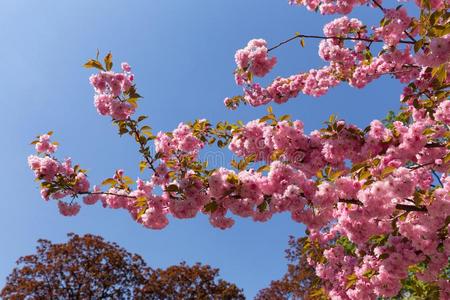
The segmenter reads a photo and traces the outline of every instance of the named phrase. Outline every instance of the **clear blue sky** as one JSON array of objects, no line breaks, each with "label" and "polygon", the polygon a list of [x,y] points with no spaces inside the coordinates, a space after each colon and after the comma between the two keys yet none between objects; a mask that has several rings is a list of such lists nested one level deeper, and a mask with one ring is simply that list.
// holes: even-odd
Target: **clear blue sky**
[{"label": "clear blue sky", "polygon": [[[220,268],[222,277],[242,287],[249,298],[271,281],[280,277],[286,269],[284,254],[289,235],[302,235],[305,227],[292,221],[289,215],[279,215],[266,223],[254,223],[248,220],[238,219],[234,227],[226,232],[212,228],[204,216],[191,220],[175,220],[163,231],[148,230],[133,222],[127,212],[93,207],[84,207],[76,218],[66,218],[59,215],[54,202],[46,202],[41,199],[32,172],[28,169],[26,159],[33,151],[29,143],[37,134],[55,130],[55,138],[61,143],[59,157],[69,156],[89,170],[92,183],[111,176],[116,168],[124,168],[129,175],[138,176],[139,156],[134,143],[127,137],[119,138],[108,119],[97,115],[92,102],[93,92],[87,81],[92,71],[81,68],[86,59],[94,56],[98,47],[102,52],[113,51],[115,62],[127,61],[133,66],[139,91],[145,98],[140,107],[140,113],[149,115],[154,130],[171,130],[181,121],[205,118],[215,121],[227,119],[248,121],[263,115],[265,108],[254,109],[245,107],[233,112],[227,111],[222,104],[224,97],[239,94],[232,75],[235,51],[253,38],[265,38],[272,45],[291,36],[296,32],[317,34],[330,17],[324,17],[287,4],[287,0],[224,0],[170,1],[164,0],[142,1],[47,1],[5,0],[0,3],[0,29],[2,68],[0,75],[1,132],[0,151],[0,183],[1,187],[0,216],[0,287],[19,256],[33,253],[38,238],[45,238],[56,242],[65,240],[68,232],[99,234],[131,251],[142,255],[151,267],[165,267],[182,261],[207,263]],[[400,86],[390,79],[377,81],[363,91],[341,86],[319,99],[303,96],[284,105],[273,107],[276,114],[288,113],[304,121],[307,131],[318,128],[331,113],[364,127],[373,119],[383,117],[389,109],[397,109]],[[307,41],[304,50],[295,42],[277,50],[279,63],[270,76],[287,75],[323,65],[317,55],[317,41]],[[366,17],[379,18],[379,11],[365,9]]]}]

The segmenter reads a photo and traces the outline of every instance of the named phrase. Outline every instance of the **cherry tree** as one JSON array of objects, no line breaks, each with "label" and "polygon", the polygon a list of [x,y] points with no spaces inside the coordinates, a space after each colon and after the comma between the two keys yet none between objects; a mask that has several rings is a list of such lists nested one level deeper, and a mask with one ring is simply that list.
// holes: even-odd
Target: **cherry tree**
[{"label": "cherry tree", "polygon": [[[447,0],[423,0],[389,8],[377,0],[344,0],[340,1],[290,0],[290,5],[299,5],[320,13],[343,15],[324,25],[322,35],[294,34],[291,38],[271,46],[263,39],[254,39],[236,53],[235,81],[243,90],[241,95],[226,98],[224,102],[228,109],[237,109],[239,105],[257,106],[290,101],[302,94],[318,97],[328,93],[331,88],[344,83],[358,89],[383,76],[388,76],[404,85],[398,113],[390,112],[384,120],[374,120],[365,128],[360,128],[334,116],[330,117],[323,128],[306,134],[301,120],[292,120],[289,115],[276,116],[269,106],[266,115],[245,124],[224,121],[213,125],[205,118],[181,124],[171,132],[153,133],[151,127],[145,124],[146,116],[136,114],[141,97],[137,91],[131,67],[123,62],[120,71],[114,71],[111,52],[100,61],[99,56],[86,62],[85,67],[99,69],[89,78],[94,90],[94,103],[100,115],[110,117],[121,135],[129,135],[136,143],[142,158],[138,168],[151,173],[135,180],[119,169],[99,185],[91,186],[85,170],[68,160],[60,160],[54,155],[59,145],[51,140],[52,132],[39,136],[34,142],[37,153],[27,159],[40,184],[42,198],[56,201],[62,214],[68,216],[76,215],[82,204],[89,205],[101,202],[104,207],[128,210],[133,220],[151,229],[161,229],[168,225],[169,214],[178,219],[193,218],[200,213],[207,215],[212,226],[223,229],[233,226],[233,215],[250,218],[259,222],[267,221],[276,213],[290,213],[294,222],[304,223],[307,228],[307,239],[303,246],[308,262],[322,282],[321,294],[334,299],[369,299],[398,296],[404,282],[412,277],[437,291],[442,300],[450,298],[450,284],[446,268],[450,251],[449,231],[450,215],[450,178],[448,174],[450,163],[450,111],[449,92],[450,28]],[[326,62],[323,67],[285,77],[276,77],[267,87],[257,82],[257,78],[267,76],[276,63],[275,50],[292,41],[299,41],[303,47],[307,39],[320,39],[318,55]],[[210,168],[198,157],[201,150],[214,145],[231,151],[238,159],[231,161],[231,167]],[[358,6],[366,6],[381,17],[379,24],[364,24],[358,19],[345,16]]]}]

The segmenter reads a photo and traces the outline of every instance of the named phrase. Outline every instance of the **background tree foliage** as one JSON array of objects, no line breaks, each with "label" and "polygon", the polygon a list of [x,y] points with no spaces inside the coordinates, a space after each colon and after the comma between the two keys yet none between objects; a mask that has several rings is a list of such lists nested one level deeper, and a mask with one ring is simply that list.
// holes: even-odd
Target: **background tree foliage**
[{"label": "background tree foliage", "polygon": [[219,270],[198,263],[191,267],[183,262],[179,265],[170,267],[166,270],[160,269],[154,270],[148,267],[142,257],[136,254],[132,254],[116,244],[105,241],[102,237],[89,234],[82,236],[70,233],[68,243],[54,244],[47,240],[39,239],[36,254],[20,257],[17,262],[17,266],[8,277],[6,284],[0,294],[1,299],[174,299],[244,299],[242,292],[237,286],[217,278],[219,274]]},{"label": "background tree foliage", "polygon": [[146,299],[237,299],[245,299],[240,289],[234,284],[228,282],[221,279],[217,280],[219,273],[219,269],[215,269],[208,265],[202,265],[198,263],[190,267],[183,262],[178,265],[171,266],[166,269],[157,269],[152,272],[143,289],[143,293]]}]

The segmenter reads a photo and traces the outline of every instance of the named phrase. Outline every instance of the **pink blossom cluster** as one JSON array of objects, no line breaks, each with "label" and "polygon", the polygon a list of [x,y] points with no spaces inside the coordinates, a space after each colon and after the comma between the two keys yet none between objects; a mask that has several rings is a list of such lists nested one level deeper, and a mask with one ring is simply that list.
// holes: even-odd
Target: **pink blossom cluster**
[{"label": "pink blossom cluster", "polygon": [[450,126],[450,101],[442,101],[437,108],[435,113],[434,116],[436,120],[441,122],[445,124]]},{"label": "pink blossom cluster", "polygon": [[[206,120],[197,121],[197,126],[181,123],[171,132],[159,132],[154,139],[154,151],[147,155],[142,148],[143,164],[152,173],[146,178],[136,180],[136,184],[120,170],[102,184],[111,186],[103,189],[98,186],[91,188],[85,171],[71,164],[70,159],[59,161],[53,155],[58,145],[50,141],[50,134],[40,136],[35,142],[37,154],[28,157],[28,164],[41,184],[41,195],[45,200],[56,199],[61,215],[72,216],[79,212],[80,204],[76,198],[82,195],[84,204],[91,205],[101,202],[104,207],[127,210],[135,221],[150,229],[161,229],[167,226],[171,216],[178,219],[193,218],[201,213],[207,216],[212,226],[223,229],[233,226],[233,215],[264,223],[277,213],[289,213],[294,221],[306,225],[311,243],[320,249],[308,259],[322,281],[326,292],[331,299],[373,299],[397,296],[412,267],[417,269],[414,276],[423,281],[439,286],[441,299],[447,299],[450,294],[450,282],[441,276],[450,255],[449,223],[450,211],[450,150],[448,146],[450,118],[450,101],[444,95],[449,83],[449,35],[428,38],[412,55],[410,45],[401,46],[412,19],[402,7],[394,10],[384,9],[385,21],[370,34],[362,22],[354,18],[340,17],[324,26],[325,38],[320,42],[319,55],[328,65],[284,78],[278,77],[266,88],[253,81],[253,76],[263,77],[269,73],[276,63],[276,57],[270,57],[266,41],[257,38],[236,53],[236,82],[244,88],[244,100],[255,107],[271,102],[284,103],[301,93],[318,97],[343,81],[356,88],[362,88],[384,74],[390,74],[405,85],[401,98],[403,104],[402,113],[390,120],[374,120],[363,130],[352,124],[330,118],[325,128],[305,134],[303,122],[277,118],[272,114],[226,130],[228,148],[240,162],[233,161],[234,169],[220,168],[208,170],[198,156],[207,142],[197,129],[210,127]],[[130,66],[123,62],[122,73],[103,71],[89,78],[96,92],[95,104],[99,113],[120,121],[130,118],[136,107],[129,98],[133,79]],[[291,0],[291,4],[303,5],[312,10],[318,9],[322,14],[349,13],[357,5],[367,4],[366,0],[333,1]],[[374,41],[383,43],[381,53],[373,58],[370,49]],[[429,4],[434,8],[447,7],[445,1],[434,0]],[[70,202],[63,201],[67,197],[73,198]],[[428,67],[441,67],[432,71]]]},{"label": "pink blossom cluster", "polygon": [[123,93],[128,92],[133,83],[134,76],[131,72],[130,66],[126,63],[122,63],[123,72],[117,73],[110,71],[102,71],[97,74],[92,75],[89,79],[91,84],[94,88],[96,94],[94,97],[94,103],[99,114],[111,116],[115,120],[124,120],[131,116],[135,111],[135,107],[131,103],[120,97]]},{"label": "pink blossom cluster", "polygon": [[267,42],[262,39],[254,39],[249,41],[246,47],[237,51],[235,55],[235,60],[237,65],[237,69],[235,72],[235,77],[237,84],[241,85],[247,82],[251,82],[252,75],[261,77],[265,76],[273,67],[276,63],[276,58],[274,57],[269,58],[268,55]]},{"label": "pink blossom cluster", "polygon": [[[211,198],[220,209],[210,213],[213,225],[226,223],[225,215],[227,211],[243,217],[252,217],[256,220],[266,220],[275,212],[290,211],[294,219],[317,229],[336,218],[336,230],[349,237],[352,242],[364,244],[371,235],[389,233],[391,229],[388,221],[382,221],[396,211],[396,204],[404,203],[404,199],[413,196],[415,185],[427,189],[430,185],[430,171],[424,169],[412,170],[399,167],[409,161],[418,160],[427,149],[422,132],[425,128],[424,121],[415,123],[409,127],[400,123],[395,124],[396,135],[377,120],[373,122],[364,139],[358,138],[360,130],[355,126],[338,120],[332,139],[316,131],[307,136],[303,131],[303,124],[299,121],[279,121],[275,126],[256,120],[245,125],[233,138],[229,146],[230,150],[239,157],[255,156],[255,160],[270,163],[270,168],[267,176],[251,170],[236,173],[221,168],[212,174],[207,185],[196,178],[192,170],[185,169],[184,176],[172,182],[167,173],[183,171],[185,160],[195,161],[203,144],[193,133],[189,126],[181,124],[171,134],[159,133],[155,141],[155,148],[161,159],[150,181],[151,186],[158,185],[166,191],[168,186],[175,185],[178,189],[165,192],[158,201],[164,204],[158,211],[172,214],[179,218],[193,218]],[[344,161],[349,160],[357,163],[378,156],[383,157],[378,166],[374,166],[369,172],[378,177],[384,168],[394,166],[399,168],[387,179],[373,183],[369,188],[361,190],[362,182],[344,176],[333,184],[324,182],[320,186],[315,185],[314,177],[317,172],[328,165],[338,170],[349,170]],[[101,198],[108,207],[129,209],[137,195],[114,187],[107,191],[109,195],[100,196],[97,188],[93,189],[94,194],[85,198],[85,204],[92,204]],[[70,176],[72,171],[61,171],[60,163],[48,156],[43,157],[31,156],[29,162],[37,177],[51,182],[58,173],[65,172],[63,176]],[[339,204],[336,211],[339,215],[333,212],[340,199],[350,198],[360,200],[362,207],[355,205],[350,208],[344,203]],[[75,187],[76,191],[85,192],[89,186],[81,184],[86,176],[79,172],[80,184]],[[446,154],[445,150],[426,157],[432,162]],[[263,210],[257,208],[266,200],[268,206]],[[281,156],[272,163],[273,155],[278,152]],[[236,177],[236,182],[229,179]]]},{"label": "pink blossom cluster", "polygon": [[[154,145],[160,158],[154,165],[155,171],[149,181],[137,179],[136,190],[115,185],[104,191],[95,186],[91,191],[85,173],[74,171],[69,160],[62,163],[46,154],[30,156],[29,164],[38,179],[47,182],[55,182],[57,178],[71,179],[73,187],[52,192],[43,184],[42,194],[45,199],[55,199],[62,214],[68,216],[75,215],[80,209],[79,203],[62,202],[63,197],[85,194],[83,202],[89,206],[100,200],[105,207],[127,209],[135,220],[148,228],[159,229],[167,227],[169,215],[179,218],[193,218],[199,213],[207,214],[212,225],[224,229],[234,224],[231,214],[264,222],[277,213],[289,212],[293,220],[305,224],[311,232],[311,236],[325,243],[335,236],[344,236],[363,253],[359,259],[352,255],[343,254],[339,247],[326,250],[327,265],[317,264],[317,273],[327,284],[328,295],[348,299],[361,299],[361,297],[390,296],[396,293],[408,267],[425,260],[424,256],[433,257],[433,263],[420,277],[433,283],[445,265],[444,254],[450,253],[448,235],[443,238],[440,233],[450,212],[450,178],[443,174],[441,178],[444,185],[432,191],[427,201],[420,204],[409,204],[418,192],[429,191],[433,183],[431,171],[433,167],[448,170],[450,163],[435,163],[450,151],[441,147],[437,152],[430,152],[423,131],[431,125],[435,129],[434,138],[443,138],[446,125],[416,111],[412,106],[414,122],[409,125],[396,121],[390,129],[377,120],[373,121],[368,131],[362,135],[362,131],[353,125],[337,120],[327,132],[314,131],[310,135],[304,133],[302,121],[278,121],[275,125],[259,120],[251,121],[235,132],[228,149],[242,159],[254,154],[255,160],[269,164],[267,174],[250,169],[237,172],[223,168],[216,169],[204,181],[185,164],[197,162],[199,150],[204,146],[188,125],[182,123],[171,133],[159,133]],[[377,179],[371,184],[366,177],[359,179],[350,174],[351,165],[343,162],[350,161],[353,165],[368,160],[378,160],[377,164],[369,165],[367,173]],[[317,173],[328,166],[334,172],[342,172],[336,180],[317,181]],[[372,236],[389,236],[389,244],[367,252]],[[397,219],[398,231],[391,225],[393,220],[402,214],[401,204],[418,209],[409,212],[404,219]],[[357,276],[353,287],[346,290],[348,276]],[[119,169],[113,179],[120,182],[124,172]],[[427,166],[418,168],[406,167],[410,162]],[[394,171],[383,177],[383,172],[390,167],[395,167]],[[170,172],[177,174],[175,178],[166,175]],[[443,243],[445,252],[440,252],[439,247]],[[329,280],[332,275],[339,280]]]},{"label": "pink blossom cluster", "polygon": [[375,29],[375,37],[383,40],[387,46],[394,46],[398,44],[400,40],[406,37],[405,31],[409,26],[412,19],[408,15],[406,9],[402,7],[398,9],[389,9],[384,11],[386,21],[387,25],[381,26]]},{"label": "pink blossom cluster", "polygon": [[318,10],[322,14],[326,15],[331,14],[348,14],[352,11],[355,6],[367,4],[368,0],[347,0],[343,1],[327,0],[323,1],[313,0],[289,0],[289,4],[294,5],[298,5],[305,6],[309,11],[314,11]]},{"label": "pink blossom cluster", "polygon": [[159,132],[155,141],[155,148],[156,152],[160,153],[164,159],[164,160],[168,160],[172,159],[174,154],[183,153],[187,153],[196,157],[201,149],[205,145],[198,138],[194,136],[192,131],[190,127],[184,123],[180,123],[176,129],[169,135],[163,132]]},{"label": "pink blossom cluster", "polygon": [[[419,54],[415,56],[411,54],[410,47],[396,48],[401,38],[405,36],[404,29],[408,27],[411,19],[407,14],[405,9],[401,8],[397,10],[386,10],[387,25],[375,28],[374,39],[380,39],[384,41],[384,53],[374,58],[367,56],[370,46],[366,28],[361,21],[355,18],[341,17],[330,22],[324,26],[324,35],[331,38],[321,40],[319,48],[319,56],[330,64],[329,65],[285,78],[278,77],[266,87],[250,80],[245,72],[236,72],[238,85],[243,85],[244,95],[244,101],[254,106],[264,105],[270,102],[283,103],[290,99],[295,98],[301,93],[316,97],[326,94],[330,88],[337,86],[340,82],[345,81],[355,88],[363,88],[372,81],[386,74],[391,75],[403,83],[407,83],[416,79],[419,75],[421,68],[413,63],[419,60],[423,61],[419,64],[426,65],[426,60],[436,56],[438,64],[448,60],[448,41],[446,37],[433,39],[430,46],[432,55]],[[247,47],[238,51],[236,57],[240,57],[242,52],[246,52]],[[237,59],[239,71],[242,67],[242,62]],[[343,39],[356,39],[353,41],[347,42]],[[262,77],[268,72],[260,72]],[[229,103],[231,99],[227,98],[225,104]]]},{"label": "pink blossom cluster", "polygon": [[38,153],[49,154],[54,153],[57,149],[57,144],[50,141],[50,134],[44,134],[40,136],[39,136],[38,140],[35,145],[35,148]]},{"label": "pink blossom cluster", "polygon": [[[346,254],[342,246],[337,246],[324,251],[324,256],[327,262],[316,265],[316,274],[326,281],[326,287],[329,291],[329,296],[333,299],[375,299],[379,296],[390,297],[396,296],[399,292],[401,288],[401,280],[408,276],[408,270],[409,266],[419,263],[425,259],[424,254],[417,254],[411,243],[398,236],[390,236],[385,244],[374,248],[373,254],[368,254],[364,255],[358,260],[352,255]],[[349,280],[353,280],[353,282],[349,284]]]},{"label": "pink blossom cluster", "polygon": [[[58,207],[61,214],[65,216],[73,216],[77,214],[80,208],[80,204],[71,202],[67,203],[61,200],[66,197],[85,193],[89,192],[90,184],[85,173],[72,167],[71,160],[67,159],[63,162],[61,162],[47,154],[47,150],[36,155],[32,155],[28,157],[28,164],[32,171],[34,171],[36,178],[43,182],[41,186],[41,196],[46,200],[53,199],[58,201]],[[56,188],[55,183],[60,180],[65,181],[70,181],[72,185],[71,189],[61,188]],[[43,141],[49,142],[48,135],[44,135]]]},{"label": "pink blossom cluster", "polygon": [[448,63],[450,60],[450,33],[442,37],[438,37],[431,39],[429,47],[422,51],[418,53],[415,57],[415,62],[420,65],[425,66],[435,67],[441,65],[439,64],[447,63],[447,69],[449,68]]}]

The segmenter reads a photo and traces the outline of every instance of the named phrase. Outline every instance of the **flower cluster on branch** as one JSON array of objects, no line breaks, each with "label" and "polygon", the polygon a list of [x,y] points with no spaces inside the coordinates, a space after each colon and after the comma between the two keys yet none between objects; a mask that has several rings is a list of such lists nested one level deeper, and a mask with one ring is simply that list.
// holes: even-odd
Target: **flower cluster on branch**
[{"label": "flower cluster on branch", "polygon": [[[444,271],[450,255],[450,178],[448,174],[450,163],[450,111],[449,92],[450,28],[447,2],[423,0],[417,7],[420,13],[419,18],[409,16],[406,8],[386,9],[377,2],[372,3],[384,15],[379,25],[369,28],[357,19],[344,16],[325,24],[323,37],[297,34],[292,38],[270,49],[263,39],[251,40],[246,47],[236,52],[236,83],[244,88],[244,95],[225,99],[225,106],[234,109],[241,103],[257,106],[272,102],[283,103],[302,94],[320,96],[343,81],[359,89],[383,75],[390,74],[404,85],[399,113],[391,113],[383,120],[375,120],[363,129],[332,116],[320,130],[305,134],[302,122],[287,115],[277,117],[269,106],[267,115],[246,123],[221,122],[215,125],[204,119],[181,124],[171,132],[159,132],[154,136],[151,127],[142,124],[146,116],[134,117],[140,96],[136,91],[130,66],[124,62],[120,73],[112,72],[112,55],[108,54],[102,63],[96,57],[84,66],[100,70],[89,79],[95,91],[94,102],[99,114],[111,117],[121,135],[129,135],[135,140],[142,158],[139,168],[151,172],[149,177],[133,180],[121,170],[91,189],[86,172],[77,165],[72,167],[70,160],[60,161],[53,155],[58,145],[50,141],[51,132],[35,140],[37,154],[29,157],[29,165],[40,182],[42,198],[57,200],[62,215],[75,215],[80,209],[79,196],[87,206],[100,201],[104,207],[127,209],[135,221],[149,228],[160,229],[167,227],[169,214],[176,218],[192,218],[201,213],[207,215],[212,225],[224,230],[235,224],[232,215],[251,218],[256,221],[268,221],[274,214],[288,212],[294,221],[305,224],[308,229],[308,262],[322,281],[324,294],[334,299],[372,299],[398,295],[404,280],[413,273],[417,278],[439,288],[442,300],[450,297],[450,284]],[[277,62],[271,51],[292,40],[300,39],[302,46],[307,37],[320,38],[319,55],[329,65],[285,78],[278,77],[266,88],[255,82],[253,78],[266,76]],[[238,159],[231,161],[231,168],[209,169],[207,163],[199,158],[199,152],[213,144],[230,150]],[[289,1],[326,14],[349,13],[354,6],[370,3],[366,1]],[[371,48],[374,43],[382,43],[381,51],[375,56]]]}]

